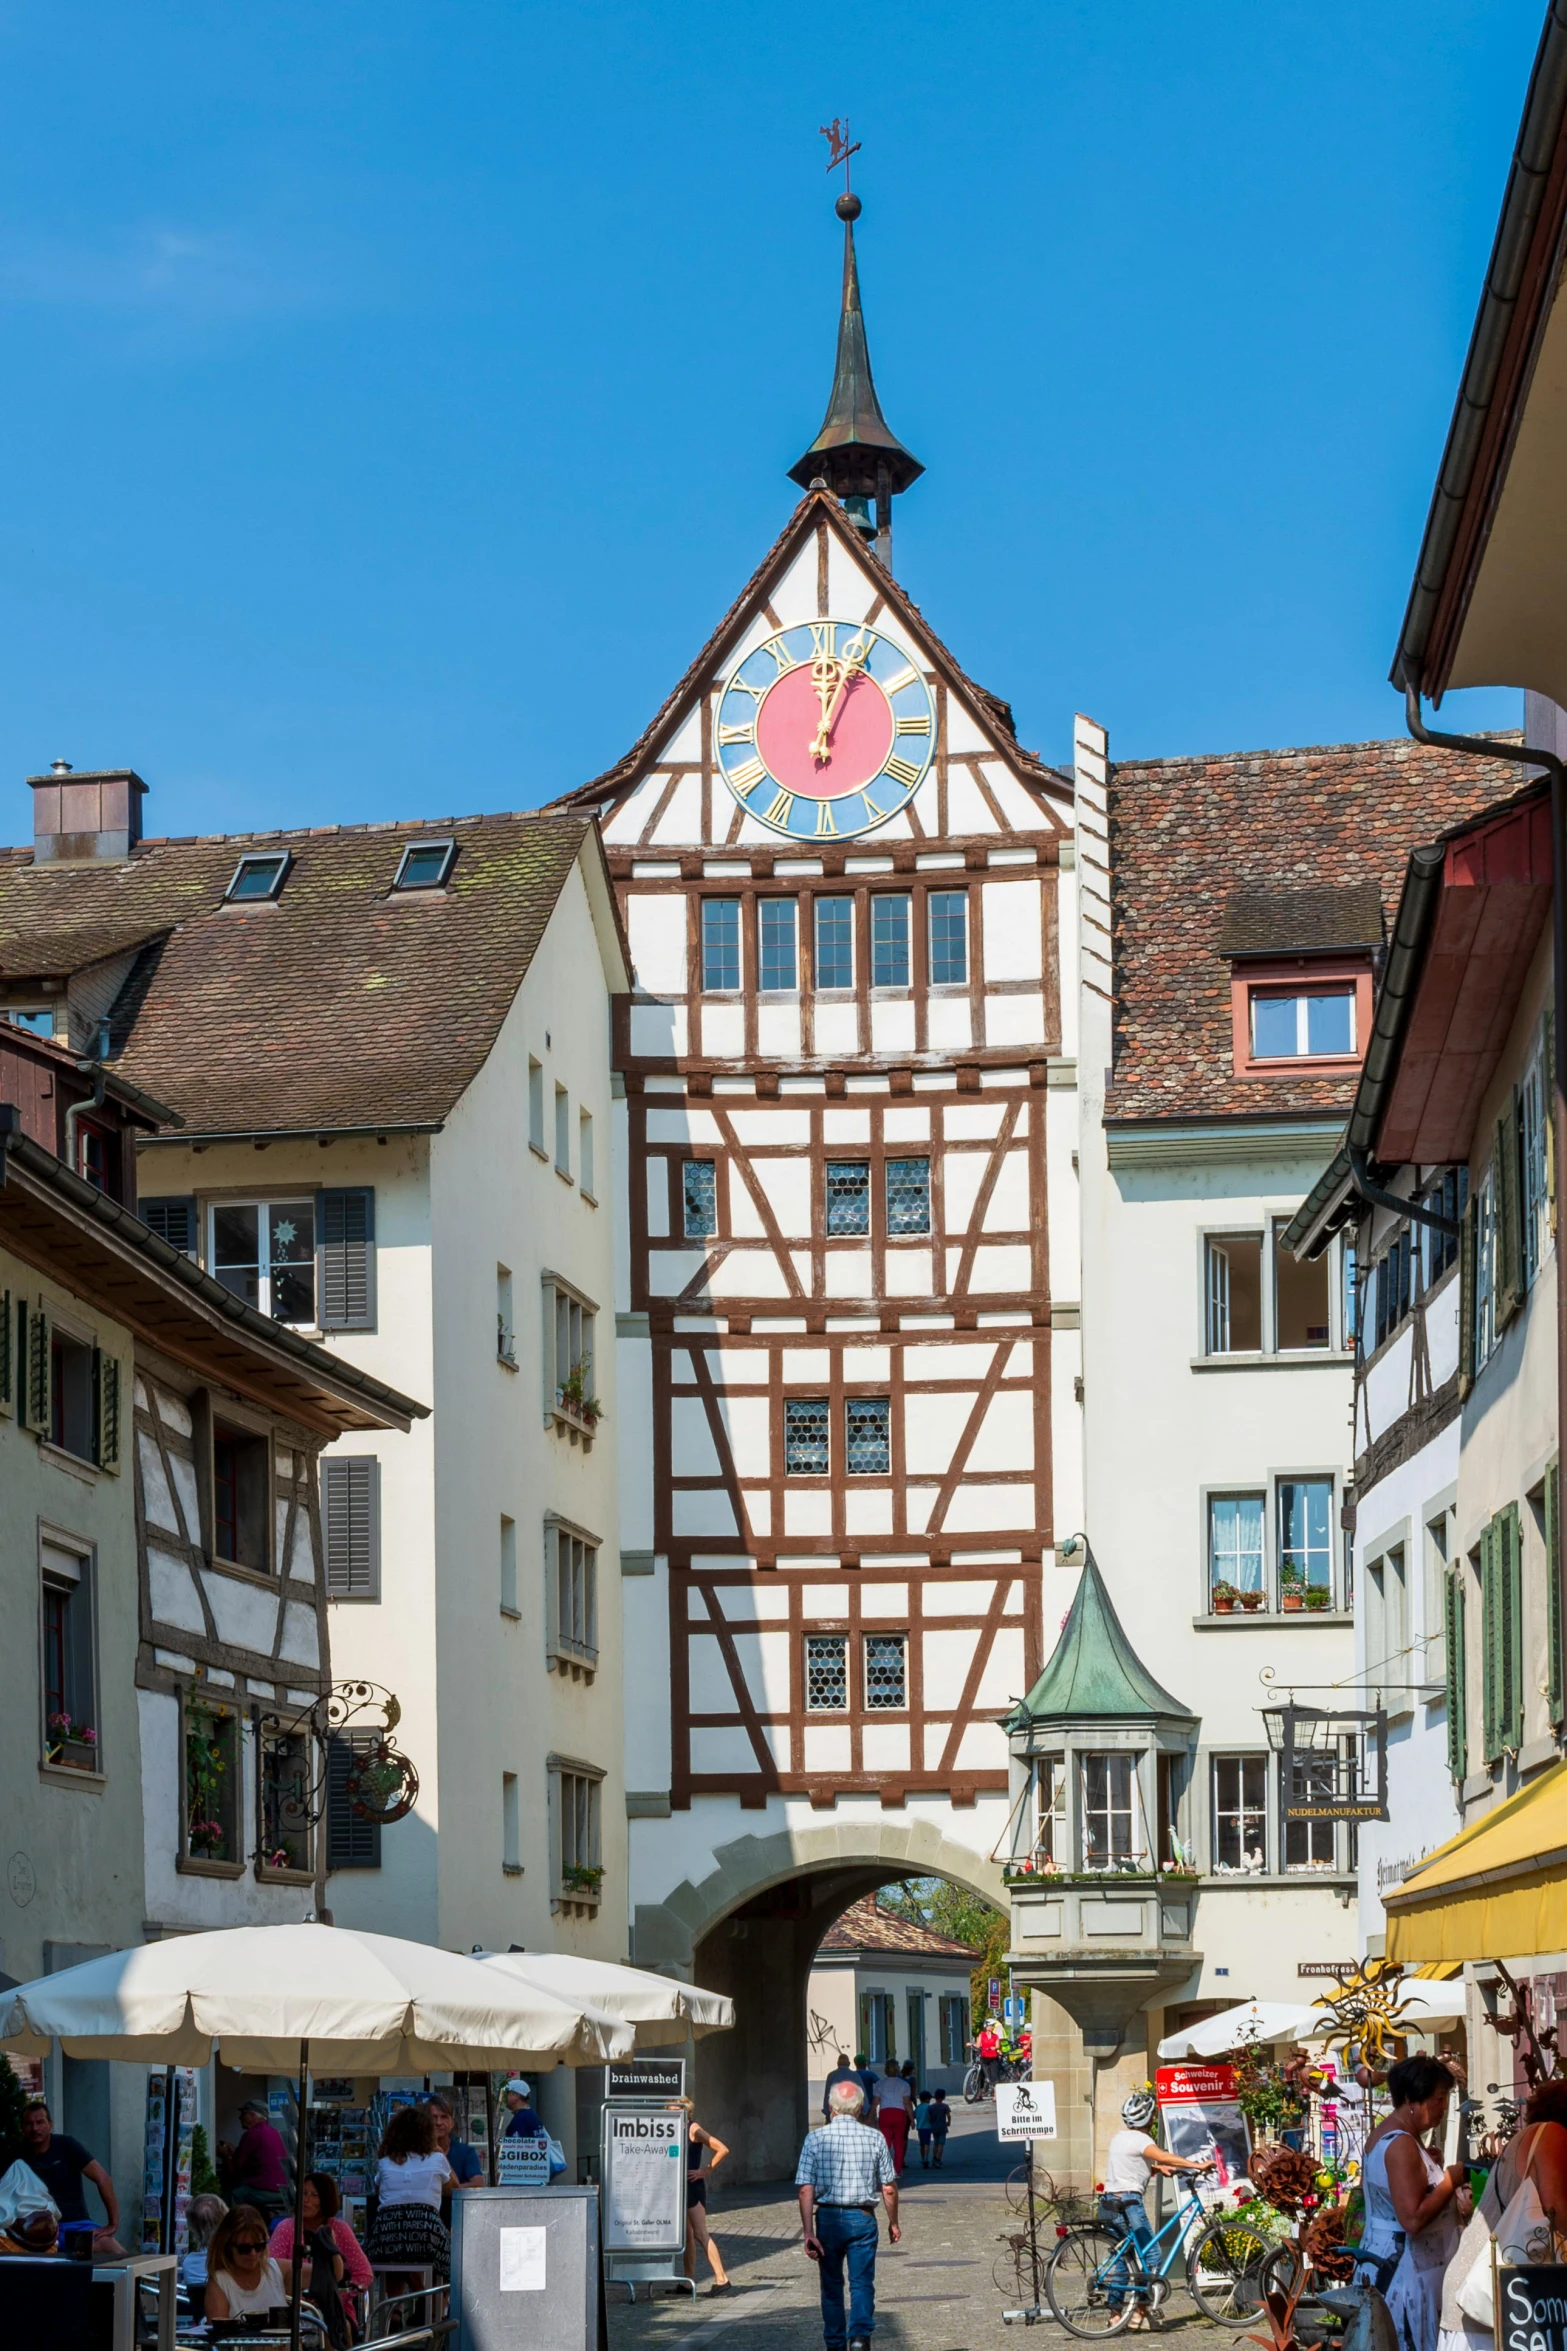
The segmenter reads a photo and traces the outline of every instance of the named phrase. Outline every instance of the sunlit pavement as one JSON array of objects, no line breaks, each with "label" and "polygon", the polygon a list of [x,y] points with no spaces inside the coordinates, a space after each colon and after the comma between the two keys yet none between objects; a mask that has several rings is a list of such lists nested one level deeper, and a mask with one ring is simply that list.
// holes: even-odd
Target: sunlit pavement
[{"label": "sunlit pavement", "polygon": [[[1001,2312],[1016,2300],[995,2286],[992,2265],[1006,2252],[1002,2240],[1022,2225],[1008,2210],[1005,2183],[1024,2152],[996,2141],[992,2108],[955,2108],[944,2169],[922,2172],[915,2142],[901,2182],[903,2242],[892,2248],[883,2229],[877,2267],[877,2351],[998,2351],[1048,2339],[1057,2347],[1075,2341],[1050,2320],[1030,2329],[1003,2326]],[[801,2250],[795,2192],[785,2185],[724,2191],[722,2171],[710,2191],[709,2219],[734,2285],[733,2292],[712,2296],[704,2265],[696,2300],[661,2286],[629,2308],[623,2287],[611,2289],[610,2351],[676,2351],[677,2346],[741,2351],[746,2342],[792,2351],[818,2351],[822,2341],[815,2269]],[[1177,2292],[1166,2332],[1203,2335],[1219,2351],[1231,2338],[1208,2327]]]}]

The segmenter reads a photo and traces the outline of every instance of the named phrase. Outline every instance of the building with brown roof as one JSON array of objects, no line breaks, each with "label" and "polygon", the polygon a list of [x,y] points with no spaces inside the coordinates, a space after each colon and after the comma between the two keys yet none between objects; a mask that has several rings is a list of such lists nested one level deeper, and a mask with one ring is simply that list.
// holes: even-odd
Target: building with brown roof
[{"label": "building with brown roof", "polygon": [[354,1433],[331,1445],[323,1465],[324,1535],[336,1671],[392,1689],[421,1782],[416,1812],[377,1846],[339,1805],[330,1841],[331,1905],[338,1919],[459,1947],[557,1944],[619,1958],[626,1949],[625,1810],[621,1775],[618,1510],[613,1468],[614,1350],[598,1336],[614,1308],[609,1200],[611,1003],[628,986],[620,923],[593,821],[579,814],[513,815],[176,840],[142,837],[143,786],[128,770],[82,778],[63,770],[34,779],[35,842],[0,854],[0,1004],[80,1086],[75,1063],[106,1047],[109,1082],[179,1115],[142,1139],[138,1171],[142,1215],[165,1240],[284,1331],[317,1337],[345,1366],[435,1400],[434,1414],[407,1432]]},{"label": "building with brown roof", "polygon": [[972,1973],[979,1951],[883,1907],[873,1894],[851,1903],[826,1933],[815,1956],[808,1983],[808,2049],[815,2103],[821,2104],[820,2087],[841,2055],[862,2054],[879,2068],[889,2059],[913,2061],[919,2086],[959,2091],[967,2063]]}]

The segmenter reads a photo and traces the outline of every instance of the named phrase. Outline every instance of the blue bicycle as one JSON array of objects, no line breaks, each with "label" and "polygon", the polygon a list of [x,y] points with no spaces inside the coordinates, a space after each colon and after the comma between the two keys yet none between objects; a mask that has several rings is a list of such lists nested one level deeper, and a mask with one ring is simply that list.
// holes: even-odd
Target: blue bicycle
[{"label": "blue bicycle", "polygon": [[1218,2325],[1238,2328],[1254,2320],[1268,2281],[1264,2275],[1280,2249],[1251,2223],[1206,2211],[1189,2180],[1184,2180],[1177,2209],[1141,2248],[1103,2222],[1078,2225],[1062,2234],[1045,2273],[1046,2296],[1053,2315],[1072,2334],[1086,2338],[1111,2337],[1128,2327],[1135,2309],[1158,2310],[1169,2297],[1173,2268],[1184,2253],[1184,2283],[1199,2311]]}]

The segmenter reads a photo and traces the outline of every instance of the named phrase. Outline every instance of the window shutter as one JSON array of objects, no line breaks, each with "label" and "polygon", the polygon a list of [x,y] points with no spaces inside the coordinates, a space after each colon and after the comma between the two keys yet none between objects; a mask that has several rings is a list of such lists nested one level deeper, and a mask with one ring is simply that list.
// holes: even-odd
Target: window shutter
[{"label": "window shutter", "polygon": [[1560,1525],[1560,1460],[1548,1467],[1544,1484],[1548,1646],[1547,1674],[1549,1719],[1553,1727],[1560,1725],[1567,1711],[1564,1668]]},{"label": "window shutter", "polygon": [[149,1229],[175,1249],[194,1257],[197,1253],[197,1228],[196,1203],[193,1196],[161,1196],[139,1200],[137,1212]]},{"label": "window shutter", "polygon": [[19,1321],[19,1337],[25,1324],[25,1349],[20,1369],[25,1388],[26,1422],[35,1432],[48,1433],[52,1427],[52,1373],[51,1328],[48,1316],[41,1309],[23,1309]]},{"label": "window shutter", "polygon": [[1462,1215],[1459,1242],[1460,1319],[1458,1385],[1460,1399],[1466,1398],[1474,1383],[1476,1259],[1476,1200],[1472,1195],[1466,1202]]},{"label": "window shutter", "polygon": [[7,1291],[0,1291],[0,1411],[13,1408],[15,1403],[13,1370],[15,1329],[11,1294]]},{"label": "window shutter", "polygon": [[1494,1520],[1481,1531],[1480,1546],[1482,1639],[1482,1759],[1489,1764],[1500,1752],[1498,1696],[1499,1664],[1499,1614],[1495,1557],[1498,1547],[1497,1532]]},{"label": "window shutter", "polygon": [[1518,1310],[1522,1294],[1519,1162],[1519,1134],[1516,1103],[1512,1104],[1495,1125],[1493,1168],[1493,1190],[1495,1225],[1495,1317],[1498,1333]]},{"label": "window shutter", "polygon": [[1462,1570],[1448,1572],[1445,1581],[1444,1603],[1446,1648],[1447,1755],[1449,1772],[1456,1782],[1467,1777],[1466,1660],[1465,1587]]},{"label": "window shutter", "polygon": [[381,1867],[381,1828],[380,1823],[355,1816],[348,1792],[348,1775],[357,1755],[368,1752],[375,1742],[367,1736],[349,1734],[329,1737],[327,1755],[326,1870]]},{"label": "window shutter", "polygon": [[1521,1529],[1517,1505],[1510,1505],[1498,1515],[1499,1565],[1501,1588],[1501,1667],[1499,1685],[1500,1746],[1515,1753],[1523,1742]]},{"label": "window shutter", "polygon": [[375,1327],[374,1191],[369,1187],[323,1190],[317,1197],[318,1317],[322,1329],[371,1329]]},{"label": "window shutter", "polygon": [[1555,1022],[1553,1009],[1547,1007],[1542,1021],[1542,1112],[1545,1134],[1545,1159],[1549,1228],[1554,1235],[1557,1228],[1555,1105]]},{"label": "window shutter", "polygon": [[372,1455],[325,1459],[320,1466],[327,1594],[331,1599],[379,1599],[380,1539],[379,1508],[379,1460]]},{"label": "window shutter", "polygon": [[120,1468],[120,1365],[117,1358],[95,1347],[93,1354],[94,1459],[100,1467],[114,1471]]}]

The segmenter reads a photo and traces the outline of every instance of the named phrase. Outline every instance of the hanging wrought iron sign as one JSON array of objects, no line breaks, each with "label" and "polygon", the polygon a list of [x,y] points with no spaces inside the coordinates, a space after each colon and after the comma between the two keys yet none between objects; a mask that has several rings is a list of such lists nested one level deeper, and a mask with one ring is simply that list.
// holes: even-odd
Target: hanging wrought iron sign
[{"label": "hanging wrought iron sign", "polygon": [[1304,1707],[1292,1699],[1280,1706],[1261,1709],[1271,1745],[1281,1756],[1281,1812],[1285,1821],[1362,1821],[1387,1819],[1387,1711]]},{"label": "hanging wrought iron sign", "polygon": [[353,1818],[386,1826],[407,1816],[416,1804],[420,1782],[414,1762],[396,1747],[394,1735],[402,1712],[396,1695],[373,1682],[338,1682],[305,1707],[255,1713],[260,1755],[259,1786],[258,1858],[265,1869],[309,1871],[310,1830],[322,1819],[333,1791],[339,1788]]},{"label": "hanging wrought iron sign", "polygon": [[405,1818],[413,1809],[420,1789],[417,1771],[410,1758],[393,1747],[388,1739],[379,1739],[367,1751],[356,1753],[345,1774],[344,1791],[353,1818],[385,1826]]}]

